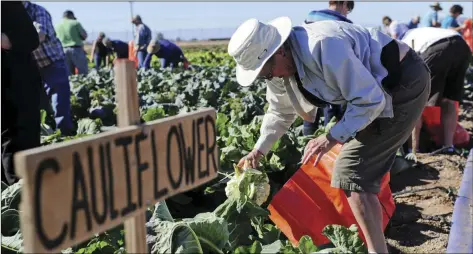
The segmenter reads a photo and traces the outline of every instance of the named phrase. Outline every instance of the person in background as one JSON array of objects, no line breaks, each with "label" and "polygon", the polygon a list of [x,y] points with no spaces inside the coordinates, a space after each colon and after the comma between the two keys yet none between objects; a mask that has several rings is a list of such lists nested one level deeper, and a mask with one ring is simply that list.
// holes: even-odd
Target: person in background
[{"label": "person in background", "polygon": [[72,11],[66,10],[63,15],[63,20],[57,25],[55,29],[58,37],[62,44],[66,58],[66,62],[68,69],[70,75],[74,74],[75,67],[78,71],[78,74],[82,74],[86,75],[88,72],[88,60],[85,51],[83,47],[84,43],[82,42],[87,39],[87,34],[80,22],[77,21]]},{"label": "person in background", "polygon": [[317,21],[326,20],[337,20],[352,23],[346,16],[354,9],[354,1],[329,1],[329,9],[311,11],[308,15],[308,17],[305,22],[310,23]]},{"label": "person in background", "polygon": [[451,29],[457,32],[461,32],[464,28],[465,30],[466,25],[464,24],[460,26],[457,20],[458,17],[463,14],[463,7],[459,5],[453,5],[450,9],[450,13],[443,20],[441,24],[441,28]]},{"label": "person in background", "polygon": [[266,96],[269,106],[263,118],[260,135],[252,151],[239,161],[238,166],[242,167],[247,160],[254,169],[259,165],[259,161],[283,135],[299,116],[308,120],[314,118],[315,108],[326,103],[344,104],[347,108],[341,120],[331,127],[329,134],[320,136],[309,141],[304,150],[302,164],[316,165],[322,156],[329,151],[337,144],[343,144],[335,163],[331,178],[331,187],[343,190],[356,220],[364,235],[369,253],[388,253],[382,225],[383,211],[377,195],[380,191],[381,178],[391,169],[398,149],[409,137],[424,108],[430,89],[430,78],[428,69],[423,60],[403,42],[393,39],[376,29],[369,30],[361,26],[332,20],[316,22],[293,27],[288,17],[280,17],[265,24],[256,19],[249,19],[239,26],[232,36],[228,45],[228,52],[236,62],[236,80],[242,86],[250,86],[257,78],[266,80]]},{"label": "person in background", "polygon": [[435,2],[432,6],[431,4],[430,6],[432,10],[430,11],[422,17],[420,24],[420,27],[440,27],[441,25],[439,21],[438,12],[442,10],[442,7],[441,7],[439,2]]},{"label": "person in background", "polygon": [[155,55],[160,59],[162,68],[166,68],[168,67],[173,68],[178,66],[178,64],[182,62],[185,66],[183,67],[187,68],[187,60],[185,57],[183,52],[180,47],[173,43],[168,40],[162,39],[164,40],[156,40],[151,41],[147,49],[148,53],[145,60],[145,66],[144,64],[145,69],[149,69],[151,64],[152,56]]},{"label": "person in background", "polygon": [[[128,45],[127,43],[120,40],[112,40],[106,37],[102,40],[102,45],[106,48],[109,53],[116,54],[116,59],[128,59],[129,55],[129,50]],[[107,57],[107,67],[109,64],[109,60]]]},{"label": "person in background", "polygon": [[[471,60],[472,54],[469,47],[460,34],[450,29],[425,27],[410,30],[403,39],[404,42],[412,47],[424,60],[431,72],[431,90],[427,106],[440,106],[441,110],[441,123],[443,130],[443,147],[436,153],[451,154],[456,153],[453,143],[458,117],[455,104],[462,99],[465,75]],[[419,145],[420,130],[422,126],[422,121],[420,118],[412,134],[415,141],[412,150],[414,155],[418,151]]]},{"label": "person in background", "polygon": [[104,45],[103,40],[105,38],[105,34],[102,32],[100,32],[96,40],[93,42],[91,52],[90,59],[94,59],[95,67],[98,71],[101,67],[103,65],[107,66],[107,57],[109,52],[108,51],[106,46]]},{"label": "person in background", "polygon": [[[336,20],[351,23],[353,22],[347,18],[348,14],[353,11],[354,7],[354,1],[329,1],[329,9],[311,11],[306,19],[305,23],[308,24],[318,21],[327,20]],[[341,106],[333,104],[329,104],[324,107],[322,111],[318,109],[317,111],[317,115],[314,122],[304,121],[303,131],[303,135],[313,135],[316,130],[318,129],[318,125],[320,117],[324,116],[324,125],[327,125],[333,117],[340,120],[343,115],[343,110]]]},{"label": "person in background", "polygon": [[41,122],[40,113],[40,95],[42,91],[42,83],[38,68],[32,56],[32,52],[39,46],[39,36],[31,19],[20,1],[1,1],[1,48],[1,135],[2,181],[9,185],[18,181],[19,179],[15,172],[15,164],[13,158],[16,152],[33,148],[40,146],[40,126]]},{"label": "person in background", "polygon": [[145,59],[147,55],[147,48],[151,40],[152,35],[151,31],[149,27],[143,23],[141,18],[139,15],[135,15],[137,16],[133,17],[132,22],[136,27],[136,34],[134,44],[135,49],[137,58],[138,60],[138,68],[144,68],[145,63]]},{"label": "person in background", "polygon": [[418,27],[420,20],[420,16],[416,16],[412,18],[409,22],[407,26],[408,26],[408,29],[413,29]]},{"label": "person in background", "polygon": [[62,135],[70,135],[73,128],[71,112],[70,111],[70,86],[68,76],[68,71],[66,66],[65,57],[61,43],[57,37],[53,26],[51,17],[48,11],[43,7],[37,4],[25,0],[23,3],[35,26],[39,35],[40,45],[33,53],[35,59],[38,66],[47,93],[51,98],[52,105],[54,112],[56,127],[60,129]]},{"label": "person in background", "polygon": [[405,34],[409,29],[407,25],[407,24],[402,23],[395,20],[393,21],[390,17],[386,16],[382,19],[383,24],[391,37],[395,39],[401,40]]}]

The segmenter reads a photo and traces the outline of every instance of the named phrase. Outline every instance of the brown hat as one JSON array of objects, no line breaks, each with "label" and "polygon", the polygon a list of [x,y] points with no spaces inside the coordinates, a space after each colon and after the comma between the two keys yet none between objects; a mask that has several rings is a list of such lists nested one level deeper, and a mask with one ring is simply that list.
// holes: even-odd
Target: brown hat
[{"label": "brown hat", "polygon": [[438,10],[442,10],[442,7],[441,7],[439,2],[436,2],[433,4],[429,6]]}]

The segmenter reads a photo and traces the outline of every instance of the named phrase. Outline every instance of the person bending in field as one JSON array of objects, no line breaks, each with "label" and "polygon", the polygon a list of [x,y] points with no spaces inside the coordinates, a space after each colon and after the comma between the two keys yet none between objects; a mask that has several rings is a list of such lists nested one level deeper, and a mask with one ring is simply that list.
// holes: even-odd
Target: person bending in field
[{"label": "person bending in field", "polygon": [[389,16],[384,16],[382,20],[382,22],[385,28],[387,33],[393,38],[395,39],[402,40],[402,39],[405,34],[409,29],[407,24],[400,22],[396,20],[392,20]]},{"label": "person bending in field", "polygon": [[[353,23],[352,21],[347,18],[347,15],[353,11],[354,7],[354,1],[329,1],[329,9],[311,11],[305,21],[306,24],[324,20],[335,20]],[[318,128],[319,118],[324,115],[324,125],[326,126],[331,120],[334,116],[338,121],[343,115],[343,110],[341,106],[333,104],[329,104],[323,108],[323,111],[318,110],[316,120],[313,122],[304,121],[303,130],[303,135],[313,135]]]},{"label": "person bending in field", "polygon": [[[102,40],[103,45],[107,48],[109,54],[114,54],[116,55],[116,59],[128,59],[129,55],[129,51],[128,44],[120,40],[112,40],[106,37]],[[107,67],[110,63],[109,62],[109,58],[107,58],[106,63]]]},{"label": "person bending in field", "polygon": [[100,32],[96,40],[93,42],[91,51],[90,55],[90,59],[94,61],[95,65],[95,67],[98,71],[102,66],[103,65],[107,66],[106,62],[107,62],[108,51],[107,47],[103,44],[103,39],[105,38],[105,34],[102,32]]},{"label": "person bending in field", "polygon": [[166,68],[168,67],[172,68],[177,67],[179,63],[183,63],[185,68],[187,68],[187,60],[185,57],[183,52],[180,47],[166,39],[162,39],[160,40],[155,40],[151,41],[147,49],[148,53],[146,57],[144,65],[145,69],[149,69],[151,65],[152,56],[155,55],[160,59],[162,68]]},{"label": "person bending in field", "polygon": [[[469,47],[460,34],[455,31],[450,29],[428,27],[424,27],[410,30],[405,36],[403,40],[406,44],[410,45],[424,60],[431,72],[431,83],[432,87],[429,97],[428,106],[440,106],[441,110],[441,123],[443,130],[443,147],[435,153],[450,154],[456,154],[453,142],[458,116],[455,103],[461,101],[463,93],[465,75],[471,60],[472,54]],[[420,132],[422,125],[422,119],[419,120],[413,133],[413,141],[411,159],[415,159],[415,154],[419,148],[419,142]]]},{"label": "person bending in field", "polygon": [[39,35],[40,45],[33,53],[33,55],[39,68],[40,73],[43,80],[46,91],[51,100],[51,104],[54,112],[56,127],[60,129],[62,135],[73,135],[73,127],[70,102],[70,86],[69,82],[67,60],[61,43],[57,36],[53,26],[52,19],[48,11],[43,7],[37,4],[25,0],[23,3],[35,26]]},{"label": "person bending in field", "polygon": [[346,110],[341,120],[332,127],[327,135],[322,135],[308,142],[301,163],[318,163],[319,159],[337,143],[344,144],[336,160],[330,186],[345,190],[350,207],[365,237],[369,252],[388,253],[383,231],[381,205],[377,196],[379,192],[382,178],[390,169],[393,164],[397,151],[409,137],[427,101],[430,90],[430,77],[428,69],[423,60],[404,43],[396,40],[376,29],[369,30],[361,26],[339,21],[328,20],[292,27],[291,20],[287,17],[281,17],[266,23],[261,22],[256,19],[249,19],[239,26],[232,36],[228,46],[228,52],[236,62],[236,79],[241,86],[250,86],[257,78],[267,80],[266,98],[270,104],[261,124],[261,134],[252,151],[239,161],[240,168],[247,160],[255,169],[261,157],[268,153],[275,142],[287,131],[299,115],[306,121],[313,121],[318,107],[323,107],[328,104],[346,105]]}]

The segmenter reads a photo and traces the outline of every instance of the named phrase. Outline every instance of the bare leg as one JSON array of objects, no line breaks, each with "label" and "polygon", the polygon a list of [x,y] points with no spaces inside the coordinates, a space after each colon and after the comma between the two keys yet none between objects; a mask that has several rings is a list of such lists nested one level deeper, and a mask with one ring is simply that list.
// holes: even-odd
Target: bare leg
[{"label": "bare leg", "polygon": [[370,193],[359,193],[351,192],[348,196],[348,200],[349,204],[357,222],[360,226],[363,233],[366,239],[367,244],[369,252],[384,253],[388,253],[386,242],[383,231],[382,222],[382,210],[381,205],[378,198],[376,194]]},{"label": "bare leg", "polygon": [[420,142],[419,143],[420,138],[420,134],[422,126],[422,118],[419,118],[419,119],[416,124],[412,132],[412,144],[413,150],[412,148],[414,154],[419,150]]},{"label": "bare leg", "polygon": [[453,146],[453,139],[456,128],[457,120],[458,116],[456,111],[455,102],[455,101],[449,99],[443,98],[442,99],[440,104],[441,110],[441,122],[443,129],[443,145],[448,147]]}]

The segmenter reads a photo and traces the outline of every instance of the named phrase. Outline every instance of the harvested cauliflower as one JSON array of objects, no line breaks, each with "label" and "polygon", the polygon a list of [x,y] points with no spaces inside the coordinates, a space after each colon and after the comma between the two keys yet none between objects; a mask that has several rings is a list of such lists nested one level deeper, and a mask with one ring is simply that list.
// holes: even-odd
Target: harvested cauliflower
[{"label": "harvested cauliflower", "polygon": [[238,198],[244,195],[254,202],[260,207],[268,198],[270,193],[270,189],[269,180],[267,174],[258,170],[251,168],[249,168],[247,163],[245,163],[244,170],[240,170],[235,164],[234,166],[235,170],[235,174],[226,185],[225,192],[227,197],[236,197]]}]

